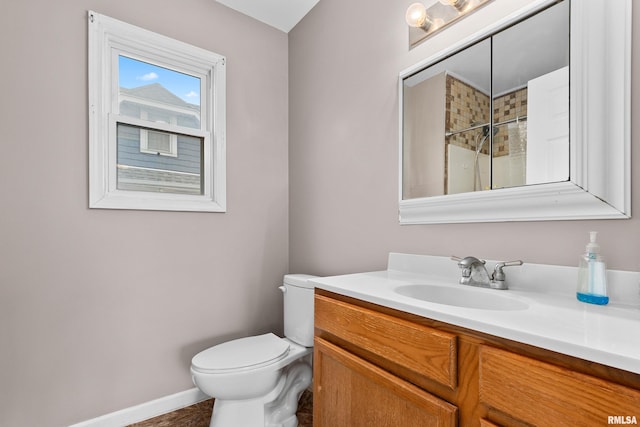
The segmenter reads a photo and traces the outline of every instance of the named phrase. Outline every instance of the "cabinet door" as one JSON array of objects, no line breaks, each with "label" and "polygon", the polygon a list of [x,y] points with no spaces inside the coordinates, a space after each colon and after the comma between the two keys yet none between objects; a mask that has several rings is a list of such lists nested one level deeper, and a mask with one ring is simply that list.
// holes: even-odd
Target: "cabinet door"
[{"label": "cabinet door", "polygon": [[505,413],[512,421],[506,421],[501,418],[500,424],[507,426],[525,424],[531,426],[597,426],[615,423],[619,416],[623,420],[637,420],[640,415],[640,391],[516,354],[482,345],[480,360],[480,402],[492,410],[495,418]]},{"label": "cabinet door", "polygon": [[316,336],[314,354],[314,427],[409,427],[413,426],[428,427],[433,426],[444,427],[457,425],[457,408],[446,402],[362,359]]}]

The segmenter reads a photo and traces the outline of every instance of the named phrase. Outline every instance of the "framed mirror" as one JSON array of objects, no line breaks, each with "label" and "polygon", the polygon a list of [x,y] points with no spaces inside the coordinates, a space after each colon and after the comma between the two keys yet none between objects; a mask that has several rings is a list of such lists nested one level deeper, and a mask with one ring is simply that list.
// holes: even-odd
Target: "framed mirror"
[{"label": "framed mirror", "polygon": [[631,4],[630,0],[548,1],[536,2],[478,34],[402,72],[399,80],[400,102],[400,220],[401,224],[607,218],[630,218],[630,82]]}]

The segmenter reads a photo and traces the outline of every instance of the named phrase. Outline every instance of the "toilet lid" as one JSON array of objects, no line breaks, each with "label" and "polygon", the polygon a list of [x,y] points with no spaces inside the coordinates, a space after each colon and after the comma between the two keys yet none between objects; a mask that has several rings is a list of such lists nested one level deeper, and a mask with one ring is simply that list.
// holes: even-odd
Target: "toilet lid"
[{"label": "toilet lid", "polygon": [[267,334],[237,339],[220,344],[198,353],[192,360],[192,366],[199,371],[211,373],[221,373],[244,368],[249,368],[253,369],[268,365],[282,359],[288,354],[290,347],[289,343],[272,333]]}]

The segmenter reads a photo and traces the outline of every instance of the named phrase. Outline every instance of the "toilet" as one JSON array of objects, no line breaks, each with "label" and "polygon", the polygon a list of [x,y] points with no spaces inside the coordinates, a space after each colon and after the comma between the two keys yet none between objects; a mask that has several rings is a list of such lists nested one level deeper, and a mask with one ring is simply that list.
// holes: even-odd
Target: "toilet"
[{"label": "toilet", "polygon": [[314,323],[314,287],[308,280],[316,276],[297,274],[284,276],[283,285],[279,287],[284,297],[284,339],[271,333],[232,340],[209,348],[199,353],[192,358],[191,371],[194,384],[204,393],[215,398],[210,427],[296,427],[298,423],[296,413],[299,399],[303,391],[308,388],[312,380],[312,359]]}]

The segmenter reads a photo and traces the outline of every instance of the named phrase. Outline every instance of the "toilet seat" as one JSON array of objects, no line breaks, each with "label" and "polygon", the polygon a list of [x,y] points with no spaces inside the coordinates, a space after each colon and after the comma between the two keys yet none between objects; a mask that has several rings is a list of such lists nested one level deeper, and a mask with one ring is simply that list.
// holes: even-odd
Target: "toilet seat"
[{"label": "toilet seat", "polygon": [[212,347],[197,354],[192,360],[192,368],[200,372],[210,374],[220,374],[261,368],[280,361],[288,355],[290,348],[290,343],[272,333],[268,333],[263,335],[247,337],[226,342]]}]

